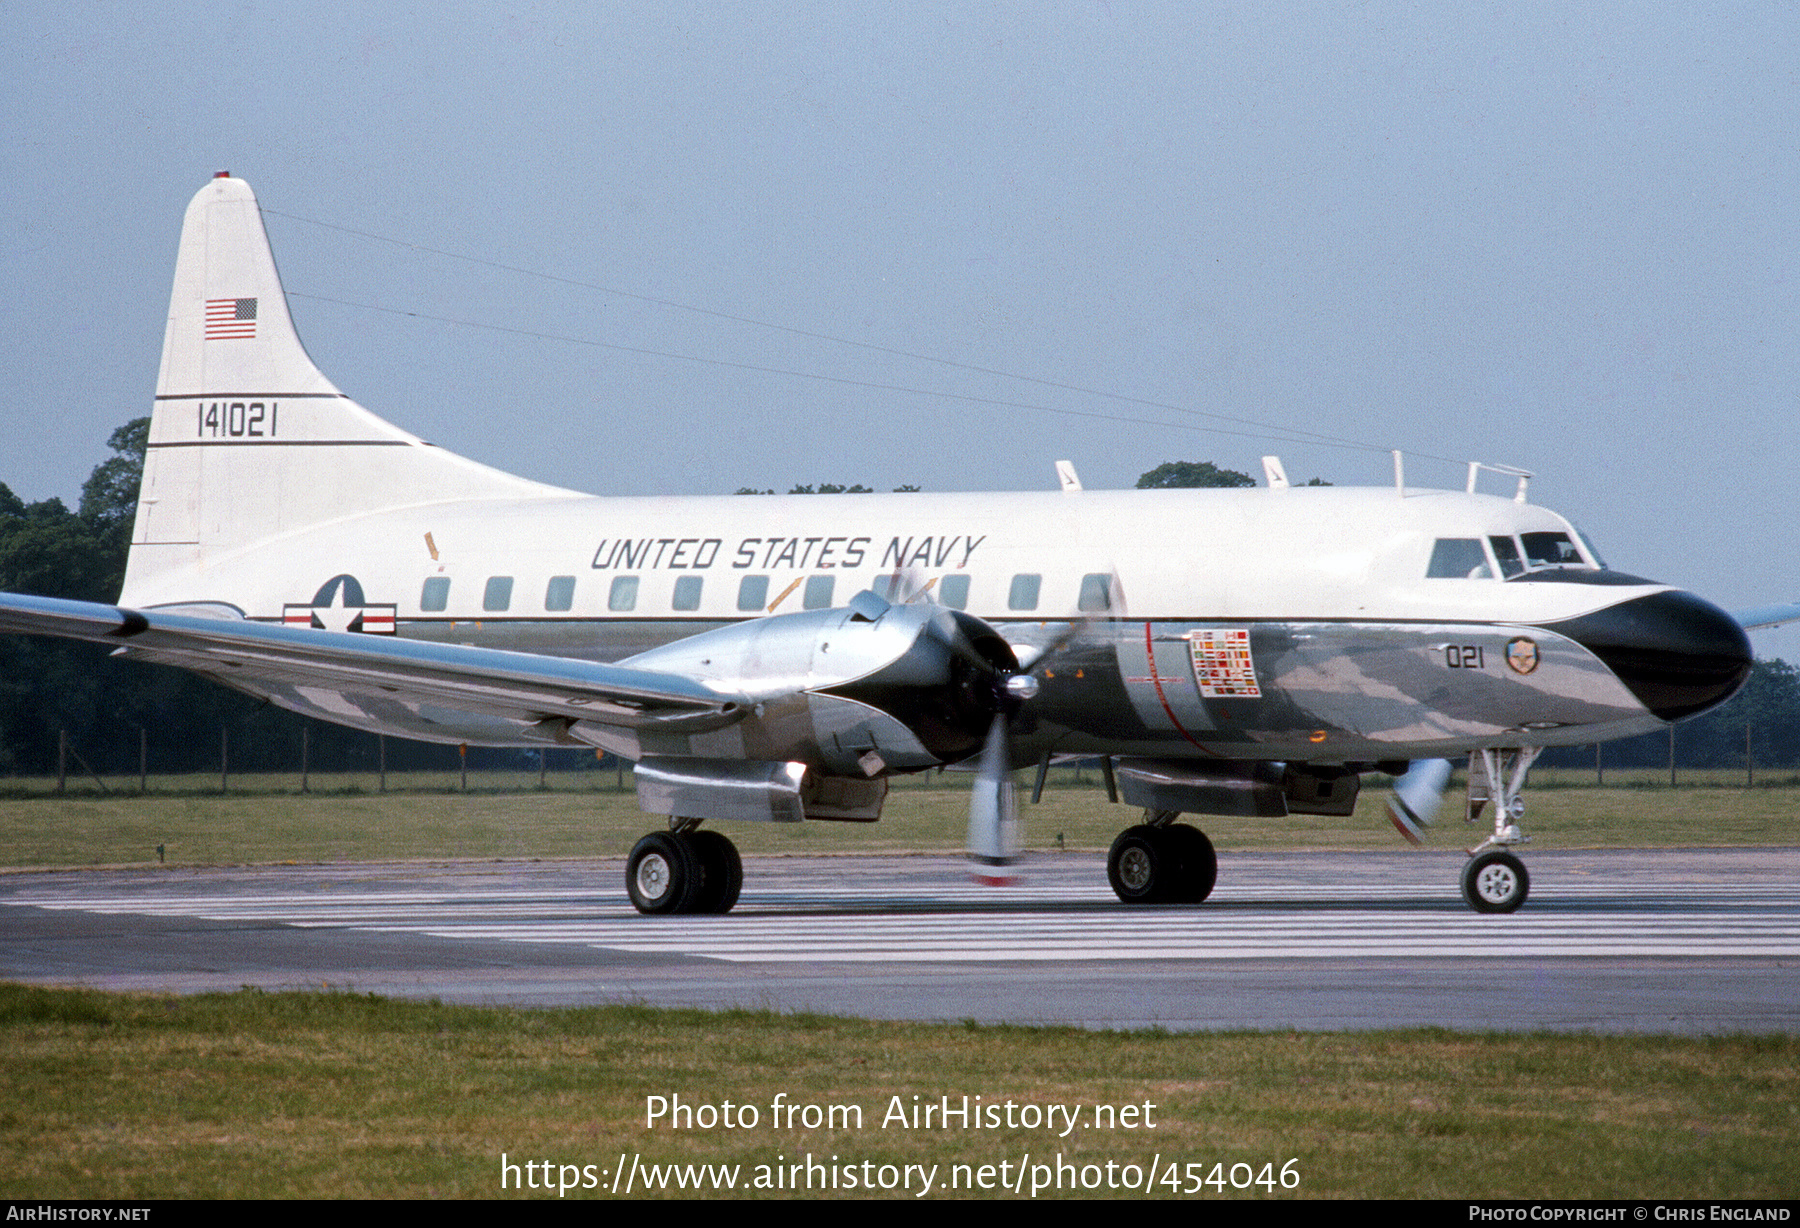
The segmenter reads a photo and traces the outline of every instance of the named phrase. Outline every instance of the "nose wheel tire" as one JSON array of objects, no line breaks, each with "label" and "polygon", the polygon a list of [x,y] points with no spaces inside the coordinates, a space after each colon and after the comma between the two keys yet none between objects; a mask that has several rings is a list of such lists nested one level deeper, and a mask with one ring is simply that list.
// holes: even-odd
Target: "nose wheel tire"
[{"label": "nose wheel tire", "polygon": [[1489,914],[1514,912],[1525,902],[1529,893],[1529,875],[1522,861],[1511,853],[1500,850],[1491,850],[1470,859],[1464,866],[1461,877],[1461,888],[1464,899],[1474,911]]}]

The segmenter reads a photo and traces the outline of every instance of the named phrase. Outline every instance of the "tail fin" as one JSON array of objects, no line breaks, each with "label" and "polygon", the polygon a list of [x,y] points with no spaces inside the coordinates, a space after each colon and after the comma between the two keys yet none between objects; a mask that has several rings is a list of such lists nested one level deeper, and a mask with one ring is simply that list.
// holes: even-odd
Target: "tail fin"
[{"label": "tail fin", "polygon": [[443,451],[388,423],[345,396],[312,364],[293,326],[255,197],[248,184],[221,172],[195,195],[185,215],[125,587],[129,599],[151,602],[177,577],[194,577],[211,558],[278,535],[380,510],[453,500],[543,498],[571,493],[518,478]]}]

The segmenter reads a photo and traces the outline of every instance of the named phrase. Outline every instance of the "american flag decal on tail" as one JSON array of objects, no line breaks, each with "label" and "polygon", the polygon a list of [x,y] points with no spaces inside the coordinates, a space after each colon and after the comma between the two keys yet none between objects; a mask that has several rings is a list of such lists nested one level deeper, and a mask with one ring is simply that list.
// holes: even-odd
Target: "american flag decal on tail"
[{"label": "american flag decal on tail", "polygon": [[228,298],[207,300],[205,307],[205,339],[254,339],[258,299],[252,298]]}]

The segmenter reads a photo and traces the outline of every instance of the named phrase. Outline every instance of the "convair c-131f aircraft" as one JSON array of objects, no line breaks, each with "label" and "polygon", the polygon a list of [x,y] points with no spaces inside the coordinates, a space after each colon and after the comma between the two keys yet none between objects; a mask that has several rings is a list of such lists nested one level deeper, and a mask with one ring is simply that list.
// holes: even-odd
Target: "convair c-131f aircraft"
[{"label": "convair c-131f aircraft", "polygon": [[[1471,815],[1491,806],[1492,834],[1471,854],[1461,885],[1474,909],[1510,912],[1528,893],[1519,826],[1523,778],[1540,749],[1642,734],[1725,701],[1745,680],[1752,653],[1737,621],[1691,593],[1607,569],[1568,520],[1511,497],[1445,490],[1394,488],[1290,488],[1272,457],[1265,489],[1083,492],[1069,468],[1057,493],[600,499],[510,476],[433,447],[360,407],[322,376],[297,339],[251,187],[223,173],[200,190],[186,213],[126,580],[117,607],[0,594],[0,629],[115,643],[124,655],[181,666],[300,713],[392,736],[497,746],[594,746],[635,761],[640,805],[672,820],[632,850],[626,886],[644,913],[727,912],[743,879],[736,848],[704,820],[877,820],[891,776],[977,759],[970,852],[995,876],[1009,859],[1011,769],[1058,756],[1101,756],[1111,794],[1147,811],[1114,842],[1108,876],[1124,902],[1199,902],[1212,890],[1217,865],[1210,841],[1178,815],[1351,814],[1362,773],[1467,755]],[[1392,810],[1403,832],[1421,825],[1447,772],[1419,767]]]}]

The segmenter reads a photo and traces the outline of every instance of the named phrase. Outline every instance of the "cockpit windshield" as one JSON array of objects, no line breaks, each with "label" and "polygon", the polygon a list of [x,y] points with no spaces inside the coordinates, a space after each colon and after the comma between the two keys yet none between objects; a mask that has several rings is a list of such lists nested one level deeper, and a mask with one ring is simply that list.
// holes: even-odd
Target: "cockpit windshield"
[{"label": "cockpit windshield", "polygon": [[1484,541],[1478,538],[1442,538],[1436,539],[1426,572],[1427,578],[1462,579],[1511,579],[1537,571],[1569,568],[1594,569],[1592,558],[1571,534],[1559,531],[1526,532],[1517,537],[1509,535],[1491,535]]},{"label": "cockpit windshield", "polygon": [[1582,553],[1597,567],[1602,570],[1608,570],[1608,564],[1595,548],[1591,537],[1577,525],[1573,528]]},{"label": "cockpit windshield", "polygon": [[1581,567],[1587,565],[1568,534],[1561,532],[1535,532],[1522,535],[1528,566],[1533,568],[1544,567]]},{"label": "cockpit windshield", "polygon": [[1525,565],[1521,559],[1515,539],[1509,536],[1490,536],[1489,542],[1499,563],[1502,577],[1508,579],[1523,573]]}]

